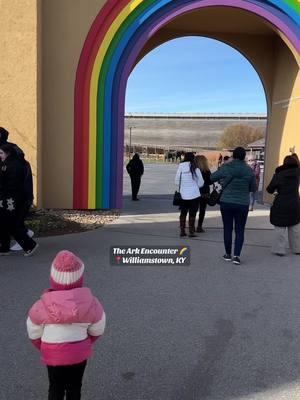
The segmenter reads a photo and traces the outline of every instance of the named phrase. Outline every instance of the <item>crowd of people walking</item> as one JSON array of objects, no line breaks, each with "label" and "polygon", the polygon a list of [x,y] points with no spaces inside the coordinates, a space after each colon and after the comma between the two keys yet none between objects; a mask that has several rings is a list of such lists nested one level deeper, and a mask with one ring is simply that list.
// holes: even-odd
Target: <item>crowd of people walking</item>
[{"label": "crowd of people walking", "polygon": [[[83,287],[84,263],[74,254],[65,250],[57,254],[51,265],[50,274],[50,287],[30,309],[27,320],[27,330],[29,338],[41,354],[42,360],[47,368],[49,383],[48,399],[81,399],[82,381],[88,360],[91,356],[94,342],[104,334],[106,318],[102,305],[88,287]],[[175,181],[181,195],[179,220],[180,226],[180,237],[196,237],[197,233],[205,234],[204,224],[207,207],[212,204],[211,197],[211,187],[218,183],[221,189],[218,194],[218,201],[223,223],[223,235],[225,251],[224,260],[239,265],[244,241],[245,229],[249,211],[253,211],[260,180],[261,169],[255,160],[251,160],[249,166],[246,161],[246,152],[244,148],[238,147],[233,151],[232,156],[219,157],[217,171],[211,171],[208,160],[205,156],[187,152],[177,169]],[[33,189],[31,168],[23,152],[16,144],[8,142],[8,131],[0,127],[0,255],[10,255],[10,242],[13,237],[22,248],[26,257],[32,255],[39,245],[28,234],[24,221],[33,202]],[[285,256],[288,244],[293,253],[300,254],[300,203],[299,192],[300,164],[296,153],[284,158],[283,164],[276,169],[273,177],[267,188],[267,192],[276,195],[270,213],[270,221],[275,227],[275,234],[272,252],[279,256]],[[145,167],[136,153],[127,165],[132,187],[132,200],[136,201]],[[188,218],[188,232],[185,231]]]},{"label": "crowd of people walking", "polygon": [[1,127],[0,130],[0,256],[9,255],[11,246],[11,238],[14,238],[24,251],[24,256],[31,256],[39,245],[28,235],[24,222],[33,201],[33,188],[31,167],[28,161],[26,161],[24,153],[16,144],[8,142],[9,131]]},{"label": "crowd of people walking", "polygon": [[[247,165],[245,148],[237,147],[233,152],[232,157],[226,156],[218,159],[218,169],[213,174],[210,170],[208,161],[205,156],[192,153],[187,153],[183,162],[179,165],[174,182],[178,186],[182,198],[180,208],[180,237],[186,236],[185,229],[187,212],[189,215],[189,237],[195,237],[195,219],[198,209],[199,213],[198,225],[196,230],[199,234],[205,232],[203,226],[206,210],[212,195],[210,186],[218,182],[221,188],[218,197],[223,224],[223,233],[225,252],[223,259],[238,265],[241,263],[241,254],[244,242],[245,230],[249,211],[253,211],[259,188],[261,171],[257,160],[251,160]],[[287,243],[294,254],[300,254],[300,205],[299,190],[300,168],[299,160],[296,153],[285,158],[283,165],[277,168],[272,180],[266,190],[271,194],[275,194],[275,198],[271,208],[270,221],[275,227],[275,240],[271,251],[278,256],[286,255]],[[233,241],[233,231],[236,233]]]}]

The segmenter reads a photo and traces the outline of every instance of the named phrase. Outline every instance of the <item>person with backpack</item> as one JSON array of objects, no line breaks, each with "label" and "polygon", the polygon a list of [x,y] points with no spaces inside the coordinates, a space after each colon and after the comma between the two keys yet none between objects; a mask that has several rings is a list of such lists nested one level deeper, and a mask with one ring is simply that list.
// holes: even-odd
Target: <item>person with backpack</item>
[{"label": "person with backpack", "polygon": [[27,320],[27,329],[28,335],[34,346],[41,352],[42,362],[47,366],[49,382],[49,389],[48,400],[63,400],[66,394],[66,399],[77,400],[81,398],[82,381],[87,361],[92,355],[93,343],[103,335],[106,322],[106,316],[102,306],[98,299],[94,296],[89,288],[83,286],[84,262],[71,251],[63,250],[58,253],[52,263],[50,273],[50,287],[30,309]]},{"label": "person with backpack", "polygon": [[38,244],[31,238],[27,234],[24,224],[24,208],[26,203],[24,187],[25,173],[25,168],[24,163],[17,153],[15,147],[11,144],[5,144],[0,147],[0,228],[0,255],[10,255],[10,241],[12,237],[18,242],[24,251],[24,256],[30,256],[36,251]]}]

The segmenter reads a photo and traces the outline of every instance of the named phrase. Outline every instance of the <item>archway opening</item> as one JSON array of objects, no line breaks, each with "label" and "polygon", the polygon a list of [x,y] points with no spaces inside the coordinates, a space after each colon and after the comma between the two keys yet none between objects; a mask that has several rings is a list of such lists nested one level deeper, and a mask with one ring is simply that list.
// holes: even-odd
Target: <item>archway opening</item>
[{"label": "archway opening", "polygon": [[[216,169],[220,152],[224,155],[230,155],[230,150],[237,145],[247,146],[258,139],[265,140],[267,121],[267,100],[262,81],[252,65],[239,51],[220,41],[205,37],[189,36],[170,40],[150,51],[135,66],[128,80],[126,92],[124,152],[125,166],[135,152],[139,153],[145,165],[145,170],[140,191],[141,195],[149,206],[137,207],[137,211],[154,212],[158,210],[157,205],[162,200],[168,200],[162,203],[164,212],[174,211],[170,205],[177,165],[184,157],[184,152],[190,151],[207,156],[212,171]],[[259,147],[248,147],[248,159],[259,158],[263,170],[264,143]],[[125,170],[124,188],[124,207],[130,209],[131,190],[129,178]],[[235,131],[240,133],[234,142],[232,136]]]}]

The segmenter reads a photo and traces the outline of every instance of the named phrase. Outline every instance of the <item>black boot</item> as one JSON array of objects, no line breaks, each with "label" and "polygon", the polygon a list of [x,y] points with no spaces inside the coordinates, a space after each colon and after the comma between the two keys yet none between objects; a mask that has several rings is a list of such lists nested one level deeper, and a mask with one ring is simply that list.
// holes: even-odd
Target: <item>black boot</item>
[{"label": "black boot", "polygon": [[186,215],[180,215],[180,237],[184,237],[187,236],[185,232],[186,219]]},{"label": "black boot", "polygon": [[202,225],[198,225],[197,229],[195,230],[200,233],[204,233],[205,231],[202,227]]},{"label": "black boot", "polygon": [[197,237],[197,235],[195,233],[195,217],[193,217],[189,216],[189,237]]}]

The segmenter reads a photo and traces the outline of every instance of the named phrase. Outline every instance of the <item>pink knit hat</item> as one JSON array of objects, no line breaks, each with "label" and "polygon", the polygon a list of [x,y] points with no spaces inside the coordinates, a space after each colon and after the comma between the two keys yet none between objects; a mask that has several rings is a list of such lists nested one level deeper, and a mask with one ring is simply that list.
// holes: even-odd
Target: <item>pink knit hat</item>
[{"label": "pink knit hat", "polygon": [[72,252],[65,250],[58,252],[51,266],[50,279],[51,288],[55,290],[64,290],[82,287],[83,283],[83,279],[84,265],[82,261],[75,255]]}]

